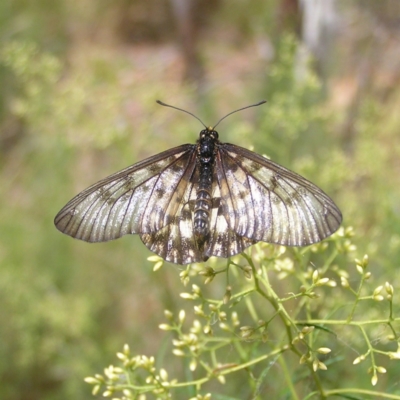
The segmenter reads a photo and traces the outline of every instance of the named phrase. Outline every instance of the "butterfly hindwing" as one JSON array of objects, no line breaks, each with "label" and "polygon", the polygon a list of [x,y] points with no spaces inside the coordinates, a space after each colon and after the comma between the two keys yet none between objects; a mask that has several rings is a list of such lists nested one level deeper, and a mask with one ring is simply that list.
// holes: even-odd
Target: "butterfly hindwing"
[{"label": "butterfly hindwing", "polygon": [[[196,164],[195,159],[188,166],[179,183],[176,187],[166,212],[169,217],[169,219],[162,229],[146,233],[140,235],[142,241],[149,249],[168,261],[178,264],[185,264],[205,261],[206,258],[196,242],[193,230],[193,216],[194,204],[196,197],[196,189],[198,182],[198,171],[195,170]],[[148,210],[150,214],[152,210]]]},{"label": "butterfly hindwing", "polygon": [[223,212],[231,228],[239,235],[255,240],[285,245],[298,246],[308,245],[320,241],[337,230],[341,222],[342,217],[340,211],[329,197],[319,188],[301,176],[257,154],[238,146],[223,143],[219,148],[219,153],[216,158],[217,175],[221,190]]},{"label": "butterfly hindwing", "polygon": [[221,196],[221,188],[215,172],[212,199],[213,197],[213,205],[210,218],[210,235],[205,248],[204,251],[208,257],[213,256],[227,258],[242,252],[248,247],[256,243],[256,240],[250,239],[240,235],[233,230],[229,226]]}]

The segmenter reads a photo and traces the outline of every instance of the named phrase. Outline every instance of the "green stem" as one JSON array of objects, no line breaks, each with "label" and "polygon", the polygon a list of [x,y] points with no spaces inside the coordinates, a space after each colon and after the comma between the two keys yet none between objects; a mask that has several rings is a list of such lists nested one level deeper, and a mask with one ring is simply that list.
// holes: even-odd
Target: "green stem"
[{"label": "green stem", "polygon": [[279,362],[280,363],[284,376],[290,392],[291,394],[291,398],[294,400],[298,400],[299,398],[294,387],[291,374],[287,366],[287,364],[284,358],[285,357],[279,357],[278,363]]},{"label": "green stem", "polygon": [[356,297],[351,311],[347,319],[350,321],[352,320],[357,306],[360,300],[361,300],[360,297],[361,290],[363,286],[365,279],[365,274],[363,274],[361,278],[361,279],[357,292],[355,293]]},{"label": "green stem", "polygon": [[[260,286],[257,273],[252,259],[244,253],[245,257],[252,269],[254,278],[255,290],[266,299],[267,299],[277,312],[279,312],[279,316],[281,319],[284,325],[289,343],[288,342],[289,347],[294,353],[300,357],[301,355],[300,351],[292,344],[293,338],[292,332],[290,328],[292,326],[297,331],[298,331],[297,327],[293,320],[291,319],[283,305],[279,302],[279,298],[272,288],[269,282],[267,273],[263,274],[268,292],[267,294]],[[318,374],[313,370],[312,365],[308,365],[309,369],[314,379],[316,385],[321,395],[324,393],[322,385],[320,380]],[[292,385],[291,377],[288,375],[288,384]]]},{"label": "green stem", "polygon": [[355,389],[349,388],[345,388],[343,389],[335,389],[329,390],[325,392],[326,397],[333,396],[340,394],[354,394],[361,395],[361,394],[370,396],[374,399],[389,399],[400,400],[400,395],[390,394],[383,392],[374,391],[370,390],[366,390],[354,388]]},{"label": "green stem", "polygon": [[[309,319],[304,320],[297,320],[294,322],[298,325],[343,325],[358,326],[380,324],[390,324],[391,321],[387,319],[382,319],[363,321],[355,321],[341,320]],[[395,321],[400,322],[400,318],[396,318],[392,320]]]}]

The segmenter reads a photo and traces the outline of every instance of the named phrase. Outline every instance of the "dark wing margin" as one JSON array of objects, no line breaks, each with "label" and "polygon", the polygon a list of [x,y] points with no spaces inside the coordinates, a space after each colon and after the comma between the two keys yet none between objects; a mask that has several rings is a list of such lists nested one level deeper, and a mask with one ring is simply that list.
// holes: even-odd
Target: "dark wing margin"
[{"label": "dark wing margin", "polygon": [[216,159],[217,178],[221,193],[221,204],[222,210],[230,229],[240,236],[253,240],[292,246],[304,246],[318,242],[329,236],[339,228],[342,220],[341,212],[331,199],[318,187],[299,175],[259,155],[241,147],[229,144],[220,144]]},{"label": "dark wing margin", "polygon": [[116,173],[100,181],[83,191],[71,200],[56,216],[54,222],[57,228],[62,232],[75,238],[91,242],[100,242],[115,239],[127,234],[144,233],[162,229],[168,222],[170,218],[176,214],[179,204],[173,201],[175,191],[188,169],[194,168],[195,145],[186,144],[166,151],[151,157]]}]

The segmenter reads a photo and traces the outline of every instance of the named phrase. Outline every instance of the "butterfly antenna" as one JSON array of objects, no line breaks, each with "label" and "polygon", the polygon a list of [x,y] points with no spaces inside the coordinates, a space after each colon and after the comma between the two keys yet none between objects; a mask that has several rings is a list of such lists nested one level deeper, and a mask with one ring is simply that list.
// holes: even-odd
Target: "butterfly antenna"
[{"label": "butterfly antenna", "polygon": [[201,120],[201,119],[192,113],[186,110],[170,105],[163,102],[159,100],[156,100],[157,103],[163,106],[169,107],[186,113],[192,116],[198,120],[199,120],[202,125],[207,129],[207,127]]},{"label": "butterfly antenna", "polygon": [[232,114],[249,108],[258,106],[263,104],[267,102],[264,100],[254,104],[244,107],[240,108],[229,113],[220,119],[213,127],[214,130],[218,124],[223,120]]}]

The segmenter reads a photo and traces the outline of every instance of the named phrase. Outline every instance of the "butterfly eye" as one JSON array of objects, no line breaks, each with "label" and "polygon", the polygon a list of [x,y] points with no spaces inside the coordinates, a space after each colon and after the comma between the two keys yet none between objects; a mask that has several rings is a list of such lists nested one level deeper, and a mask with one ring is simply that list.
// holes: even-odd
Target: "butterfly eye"
[{"label": "butterfly eye", "polygon": [[211,137],[215,140],[217,140],[219,136],[217,131],[215,131],[213,130],[210,135],[211,135]]}]

